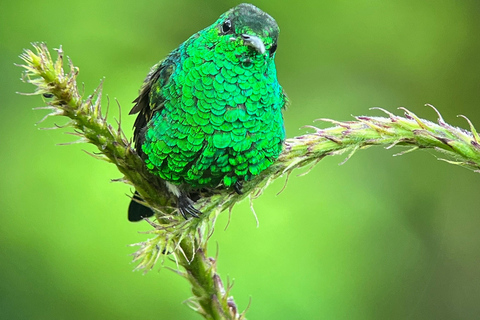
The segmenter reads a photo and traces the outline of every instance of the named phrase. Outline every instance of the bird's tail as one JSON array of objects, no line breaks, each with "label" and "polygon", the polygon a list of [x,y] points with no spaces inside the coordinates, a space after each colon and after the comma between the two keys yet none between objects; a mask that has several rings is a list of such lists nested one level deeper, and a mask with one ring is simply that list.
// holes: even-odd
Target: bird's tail
[{"label": "bird's tail", "polygon": [[128,220],[132,222],[135,222],[143,220],[143,218],[147,218],[152,216],[154,215],[154,211],[150,208],[144,205],[137,201],[143,201],[143,199],[142,199],[137,191],[135,191],[135,192],[129,206],[128,211]]}]

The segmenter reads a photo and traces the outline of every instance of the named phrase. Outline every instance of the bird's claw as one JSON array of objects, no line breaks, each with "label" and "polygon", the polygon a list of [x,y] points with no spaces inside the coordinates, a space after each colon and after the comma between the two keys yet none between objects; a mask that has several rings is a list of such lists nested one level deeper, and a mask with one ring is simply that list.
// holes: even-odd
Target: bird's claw
[{"label": "bird's claw", "polygon": [[234,189],[236,193],[240,195],[243,194],[242,189],[241,191],[242,187],[243,187],[241,182],[239,181],[237,181],[233,186]]},{"label": "bird's claw", "polygon": [[203,213],[194,207],[194,202],[185,194],[181,194],[178,199],[178,201],[177,205],[180,213],[186,220],[191,216],[197,218]]}]

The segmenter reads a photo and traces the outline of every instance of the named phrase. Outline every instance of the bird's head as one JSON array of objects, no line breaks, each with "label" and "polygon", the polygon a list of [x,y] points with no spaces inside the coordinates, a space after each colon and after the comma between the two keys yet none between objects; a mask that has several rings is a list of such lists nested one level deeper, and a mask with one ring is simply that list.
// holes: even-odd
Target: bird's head
[{"label": "bird's head", "polygon": [[269,15],[253,5],[244,3],[237,6],[222,14],[215,24],[212,26],[217,34],[218,39],[220,43],[225,43],[237,48],[242,47],[244,53],[250,56],[255,56],[259,58],[273,58],[277,48],[277,41],[279,32],[279,28],[275,20]]}]

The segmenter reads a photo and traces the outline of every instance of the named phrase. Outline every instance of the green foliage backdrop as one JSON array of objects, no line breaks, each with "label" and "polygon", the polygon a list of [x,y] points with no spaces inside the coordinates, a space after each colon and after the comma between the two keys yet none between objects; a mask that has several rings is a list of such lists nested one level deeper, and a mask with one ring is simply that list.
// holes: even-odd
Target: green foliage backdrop
[{"label": "green foliage backdrop", "polygon": [[[18,81],[21,69],[13,66],[22,50],[33,41],[46,41],[50,47],[62,46],[80,68],[79,81],[84,81],[87,94],[105,77],[104,92],[110,94],[111,116],[119,117],[114,97],[121,103],[124,129],[128,133],[134,119],[126,115],[149,68],[190,35],[214,21],[218,15],[239,2],[227,1],[138,1],[134,2],[88,1],[66,3],[55,1],[8,1],[0,4],[0,64],[1,76],[0,141],[0,317],[8,319],[130,319],[134,318],[195,319],[199,316],[180,303],[191,295],[186,281],[165,269],[147,274],[133,273],[129,255],[134,249],[126,246],[147,238],[137,232],[151,229],[146,223],[131,224],[126,221],[129,187],[109,180],[121,177],[114,167],[87,156],[81,149],[94,150],[86,145],[59,147],[54,144],[74,140],[60,131],[41,131],[37,128],[63,122],[59,118],[34,127],[44,114],[31,108],[43,105],[39,97],[16,96],[15,91],[29,92],[32,88]],[[219,220],[211,244],[212,255],[219,246],[219,274],[235,280],[233,292],[240,309],[253,302],[247,316],[251,319],[475,319],[480,312],[480,255],[478,174],[438,161],[432,152],[415,152],[399,157],[390,156],[400,150],[371,149],[358,153],[343,166],[337,166],[344,158],[326,158],[305,177],[291,176],[284,192],[277,196],[284,181],[275,182],[254,205],[261,225],[258,229],[246,201],[234,208],[227,231],[227,212]],[[465,113],[479,128],[480,121],[479,4],[474,1],[338,1],[334,2],[256,1],[252,2],[275,17],[282,30],[277,57],[278,76],[293,103],[284,115],[289,138],[307,131],[299,128],[321,117],[348,121],[351,114],[380,114],[367,109],[376,105],[393,111],[403,105],[424,118],[435,119],[436,115],[422,104],[431,102],[440,110],[447,122],[467,128],[465,121],[454,116]]]}]

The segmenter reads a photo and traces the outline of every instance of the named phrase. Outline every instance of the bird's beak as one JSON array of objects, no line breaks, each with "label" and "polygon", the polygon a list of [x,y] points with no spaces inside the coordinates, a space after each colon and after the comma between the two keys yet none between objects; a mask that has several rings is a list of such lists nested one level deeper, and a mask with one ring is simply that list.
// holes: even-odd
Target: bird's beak
[{"label": "bird's beak", "polygon": [[266,51],[265,46],[263,42],[259,37],[246,34],[242,34],[241,36],[243,40],[245,45],[248,46],[252,47],[254,49],[259,53],[263,55],[265,52]]}]

